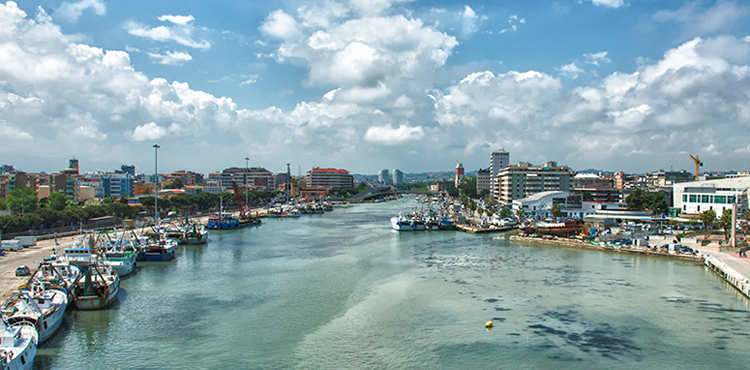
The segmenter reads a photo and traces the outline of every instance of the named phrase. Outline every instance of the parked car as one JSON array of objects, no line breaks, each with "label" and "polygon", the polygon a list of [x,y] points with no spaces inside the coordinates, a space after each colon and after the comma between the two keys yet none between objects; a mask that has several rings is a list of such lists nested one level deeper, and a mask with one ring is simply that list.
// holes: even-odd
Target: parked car
[{"label": "parked car", "polygon": [[694,251],[691,247],[684,246],[680,246],[679,250],[682,252],[691,253],[695,252]]},{"label": "parked car", "polygon": [[17,267],[15,271],[15,276],[29,276],[30,274],[30,270],[28,266],[24,265],[21,265]]}]

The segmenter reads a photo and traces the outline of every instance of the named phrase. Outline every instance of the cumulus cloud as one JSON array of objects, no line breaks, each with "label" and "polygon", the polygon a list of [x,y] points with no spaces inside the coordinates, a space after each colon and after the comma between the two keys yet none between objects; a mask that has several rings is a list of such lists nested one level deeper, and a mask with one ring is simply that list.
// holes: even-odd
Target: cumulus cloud
[{"label": "cumulus cloud", "polygon": [[504,147],[522,151],[528,160],[543,160],[550,157],[563,161],[580,161],[576,158],[586,158],[587,166],[626,165],[631,160],[668,161],[682,162],[685,152],[699,152],[704,149],[716,161],[729,165],[731,160],[742,161],[737,154],[747,147],[733,132],[750,130],[750,103],[746,98],[750,90],[750,45],[747,40],[725,36],[712,39],[695,39],[669,51],[657,62],[643,65],[632,74],[615,73],[603,79],[598,85],[571,89],[564,88],[557,79],[539,72],[529,73],[524,79],[518,71],[497,75],[489,72],[471,74],[443,95],[436,95],[436,120],[445,126],[471,127],[470,134],[481,136],[490,147]]},{"label": "cumulus cloud", "polygon": [[95,15],[102,16],[106,14],[106,3],[102,0],[83,0],[74,3],[64,2],[55,10],[54,14],[55,16],[67,21],[74,22],[78,20],[82,15],[84,11],[90,9]]},{"label": "cumulus cloud", "polygon": [[375,126],[368,129],[365,135],[365,140],[378,144],[389,145],[397,145],[412,141],[421,140],[424,134],[422,127],[410,127],[406,125],[402,125],[395,129],[389,125],[384,126]]},{"label": "cumulus cloud", "polygon": [[[298,33],[291,34],[277,27],[265,34],[280,63],[293,63],[307,69],[307,83],[328,93],[297,104],[293,109],[242,109],[230,97],[219,97],[192,88],[187,83],[147,77],[132,66],[128,52],[95,48],[65,34],[51,21],[38,22],[10,2],[0,5],[0,138],[0,156],[20,168],[34,169],[36,163],[53,161],[70,154],[70,147],[93,168],[116,169],[124,160],[148,167],[153,164],[152,140],[160,140],[160,167],[214,171],[230,164],[217,159],[250,157],[273,171],[284,170],[286,162],[300,163],[303,168],[318,165],[345,167],[359,172],[395,165],[409,171],[435,168],[435,163],[486,163],[489,151],[504,146],[514,159],[536,162],[553,160],[576,167],[595,167],[636,171],[651,170],[642,164],[664,167],[684,162],[685,152],[698,153],[713,168],[736,168],[734,164],[746,162],[747,136],[736,134],[750,129],[750,38],[729,37],[696,38],[667,50],[659,60],[642,62],[635,71],[617,72],[577,88],[566,87],[559,78],[537,71],[473,72],[449,86],[435,86],[435,75],[458,45],[455,38],[405,14],[381,11],[362,18],[354,15],[367,11],[341,2],[344,12],[319,16],[314,23],[300,13],[289,14]],[[598,52],[559,68],[573,73],[584,68],[587,60],[605,63],[606,53]],[[192,24],[188,18],[163,18],[169,25]],[[241,77],[249,82],[257,77],[248,75]],[[36,150],[28,151],[30,141]]]},{"label": "cumulus cloud", "polygon": [[131,20],[126,24],[126,28],[129,34],[159,42],[175,42],[181,45],[198,49],[208,49],[212,46],[207,40],[195,40],[193,36],[197,29],[189,23],[195,18],[192,16],[185,16],[163,15],[158,18],[160,21],[172,23],[172,26],[164,26],[150,27]]},{"label": "cumulus cloud", "polygon": [[154,122],[151,122],[146,124],[142,125],[136,127],[132,134],[133,140],[138,141],[155,140],[159,139],[163,137],[167,134],[167,130],[161,127]]}]

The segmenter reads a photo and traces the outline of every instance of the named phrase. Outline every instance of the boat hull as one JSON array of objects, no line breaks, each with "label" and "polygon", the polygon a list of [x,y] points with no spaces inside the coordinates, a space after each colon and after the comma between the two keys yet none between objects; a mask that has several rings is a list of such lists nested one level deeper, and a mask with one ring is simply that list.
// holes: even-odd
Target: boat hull
[{"label": "boat hull", "polygon": [[119,291],[119,281],[109,286],[108,294],[91,296],[78,296],[75,300],[75,305],[78,310],[95,310],[107,308],[117,299]]},{"label": "boat hull", "polygon": [[406,223],[401,221],[400,222],[398,217],[392,217],[391,220],[392,227],[394,230],[401,231],[413,231],[413,229],[410,223]]}]

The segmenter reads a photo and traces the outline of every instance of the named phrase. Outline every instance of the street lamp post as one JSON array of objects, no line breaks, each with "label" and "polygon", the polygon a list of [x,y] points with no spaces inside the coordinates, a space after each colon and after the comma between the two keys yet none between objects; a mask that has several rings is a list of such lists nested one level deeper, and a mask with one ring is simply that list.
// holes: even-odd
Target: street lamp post
[{"label": "street lamp post", "polygon": [[248,193],[247,178],[249,170],[249,157],[245,157],[246,163],[245,182],[245,198],[246,198],[245,202],[245,206],[249,205],[248,204]]},{"label": "street lamp post", "polygon": [[155,150],[155,180],[154,178],[155,184],[155,193],[154,191],[155,197],[155,223],[158,223],[159,218],[158,209],[158,149],[161,147],[157,144],[154,144],[153,146]]}]

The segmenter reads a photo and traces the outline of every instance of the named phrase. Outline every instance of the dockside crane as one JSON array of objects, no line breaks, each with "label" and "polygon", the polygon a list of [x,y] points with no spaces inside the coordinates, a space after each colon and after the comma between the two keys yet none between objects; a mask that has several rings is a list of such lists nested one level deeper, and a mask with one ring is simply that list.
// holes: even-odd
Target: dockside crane
[{"label": "dockside crane", "polygon": [[699,167],[704,165],[703,164],[703,163],[696,154],[696,156],[690,154],[690,158],[695,162],[695,181],[698,181],[699,175]]}]

